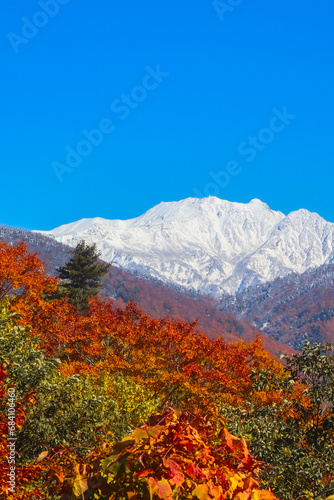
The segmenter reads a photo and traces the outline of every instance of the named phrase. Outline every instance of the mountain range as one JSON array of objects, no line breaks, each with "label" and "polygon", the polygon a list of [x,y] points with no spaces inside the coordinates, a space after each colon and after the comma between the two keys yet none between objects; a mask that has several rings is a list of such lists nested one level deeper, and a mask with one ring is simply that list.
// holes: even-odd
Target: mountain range
[{"label": "mountain range", "polygon": [[334,262],[334,224],[326,221],[317,214],[301,209],[285,215],[281,212],[272,210],[257,198],[246,204],[225,201],[215,197],[209,197],[201,199],[190,198],[177,202],[162,202],[137,218],[126,220],[109,220],[101,218],[84,219],[47,231],[39,232],[73,248],[80,240],[96,244],[103,260],[128,271],[159,280],[166,284],[222,299],[226,294],[233,295],[252,287],[284,277],[291,273],[301,273]]},{"label": "mountain range", "polygon": [[258,199],[247,204],[233,203],[210,197],[200,200],[191,198],[180,202],[162,203],[140,217],[126,221],[111,221],[99,218],[85,219],[46,232],[26,230],[0,226],[0,239],[11,245],[25,240],[30,251],[37,252],[48,274],[56,275],[58,267],[64,265],[70,258],[70,250],[82,239],[89,243],[96,243],[104,260],[113,262],[109,272],[103,278],[102,298],[113,301],[115,306],[123,308],[132,299],[147,313],[154,317],[168,316],[176,320],[198,321],[197,328],[211,337],[221,336],[226,341],[251,340],[260,334],[266,348],[276,354],[300,349],[305,340],[334,343],[334,292],[333,225],[314,213],[299,210],[288,215],[273,211]]}]

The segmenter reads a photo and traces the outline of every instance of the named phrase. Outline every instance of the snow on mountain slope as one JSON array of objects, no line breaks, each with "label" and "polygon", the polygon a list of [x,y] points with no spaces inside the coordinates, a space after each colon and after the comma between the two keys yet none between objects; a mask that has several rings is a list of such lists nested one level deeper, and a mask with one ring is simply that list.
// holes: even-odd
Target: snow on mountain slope
[{"label": "snow on mountain slope", "polygon": [[124,221],[98,218],[87,219],[61,226],[51,231],[37,231],[54,237],[58,241],[74,247],[83,238],[88,244],[95,243],[103,259],[125,269],[153,277],[169,283],[218,297],[225,292],[232,294],[249,286],[269,281],[293,271],[301,273],[310,268],[334,261],[334,224],[327,222],[317,214],[301,209],[286,216],[280,212],[273,211],[264,203],[256,199],[247,204],[229,202],[213,197],[202,199],[190,198],[177,202],[161,203],[137,218]]}]

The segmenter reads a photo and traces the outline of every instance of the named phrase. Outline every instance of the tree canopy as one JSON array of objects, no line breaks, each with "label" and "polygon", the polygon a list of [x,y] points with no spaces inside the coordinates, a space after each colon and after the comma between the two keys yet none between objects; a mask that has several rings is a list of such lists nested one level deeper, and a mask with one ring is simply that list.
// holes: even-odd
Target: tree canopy
[{"label": "tree canopy", "polygon": [[96,251],[96,244],[89,245],[82,241],[71,251],[72,256],[65,266],[60,267],[57,271],[59,272],[59,277],[61,281],[60,290],[60,294],[68,297],[69,302],[81,311],[86,309],[89,297],[97,295],[101,286],[100,278],[109,271],[110,264],[99,262],[100,253]]}]

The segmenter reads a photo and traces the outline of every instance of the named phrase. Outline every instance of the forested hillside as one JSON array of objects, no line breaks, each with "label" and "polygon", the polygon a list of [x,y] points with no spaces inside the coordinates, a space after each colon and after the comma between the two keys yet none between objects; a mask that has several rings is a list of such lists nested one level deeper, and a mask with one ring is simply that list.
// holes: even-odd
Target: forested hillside
[{"label": "forested hillside", "polygon": [[[70,297],[77,284],[73,281],[62,282],[47,275],[37,256],[28,252],[25,244],[10,245],[0,242],[0,428],[2,439],[0,446],[1,483],[0,497],[12,500],[89,500],[173,500],[229,500],[323,500],[334,493],[334,413],[334,360],[331,346],[305,344],[302,353],[286,359],[286,366],[264,349],[259,338],[247,345],[243,341],[228,343],[221,338],[211,339],[195,330],[192,323],[164,318],[152,318],[131,301],[123,310],[92,295],[84,309],[77,309],[63,293],[65,283]],[[94,263],[76,261],[76,273],[88,278],[87,269],[94,269]]]},{"label": "forested hillside", "polygon": [[[103,286],[101,296],[105,298],[112,298],[115,302],[115,306],[123,308],[132,300],[145,312],[153,317],[163,317],[167,315],[173,319],[185,320],[192,322],[198,320],[197,328],[213,339],[220,335],[225,341],[236,341],[242,339],[249,341],[254,340],[259,333],[263,339],[264,346],[271,352],[277,355],[295,352],[289,347],[282,344],[243,320],[239,320],[229,314],[219,311],[213,298],[202,296],[191,297],[185,293],[159,283],[148,281],[144,278],[124,271],[112,265],[109,271],[102,280]],[[70,259],[69,248],[51,238],[29,231],[0,226],[0,238],[7,243],[15,245],[21,241],[25,241],[30,251],[36,252],[43,263],[47,273],[53,276],[57,274],[56,268],[65,264]]]},{"label": "forested hillside", "polygon": [[270,283],[249,288],[245,291],[232,297],[226,297],[218,303],[219,309],[232,315],[241,320],[245,320],[282,343],[290,345],[296,349],[300,349],[305,340],[320,342],[334,341],[334,264],[329,264],[306,272],[300,275],[293,273],[283,278],[277,279]]}]

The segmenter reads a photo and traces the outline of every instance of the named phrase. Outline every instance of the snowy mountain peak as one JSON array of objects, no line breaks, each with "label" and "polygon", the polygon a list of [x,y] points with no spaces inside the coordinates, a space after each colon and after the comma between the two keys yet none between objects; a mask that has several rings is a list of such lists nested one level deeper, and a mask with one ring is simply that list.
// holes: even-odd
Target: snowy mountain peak
[{"label": "snowy mountain peak", "polygon": [[163,202],[152,208],[139,217],[127,220],[109,220],[101,218],[85,219],[61,226],[49,232],[41,232],[73,247],[82,239],[89,243],[96,243],[103,259],[131,271],[136,271],[172,284],[216,296],[226,293],[234,293],[248,286],[269,281],[294,271],[300,273],[310,268],[334,261],[334,224],[327,222],[317,214],[303,209],[291,213],[286,216],[281,212],[272,210],[258,198],[246,204],[226,201],[212,196],[203,199],[189,198],[176,202]]},{"label": "snowy mountain peak", "polygon": [[256,204],[264,207],[269,208],[267,204],[256,198],[252,199],[249,203],[250,204]]}]

